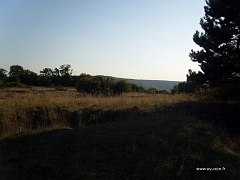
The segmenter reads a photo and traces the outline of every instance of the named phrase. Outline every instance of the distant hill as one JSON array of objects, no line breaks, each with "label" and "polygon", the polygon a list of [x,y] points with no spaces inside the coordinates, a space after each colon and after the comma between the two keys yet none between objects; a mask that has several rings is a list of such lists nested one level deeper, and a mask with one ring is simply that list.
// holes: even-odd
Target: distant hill
[{"label": "distant hill", "polygon": [[117,80],[123,80],[123,79],[130,83],[133,83],[143,87],[146,89],[153,88],[155,88],[159,90],[166,90],[170,91],[170,89],[172,89],[174,85],[176,85],[181,81],[174,81],[158,80],[147,80],[133,79],[121,78],[109,76],[105,76],[103,77],[107,78],[109,77],[114,79]]}]

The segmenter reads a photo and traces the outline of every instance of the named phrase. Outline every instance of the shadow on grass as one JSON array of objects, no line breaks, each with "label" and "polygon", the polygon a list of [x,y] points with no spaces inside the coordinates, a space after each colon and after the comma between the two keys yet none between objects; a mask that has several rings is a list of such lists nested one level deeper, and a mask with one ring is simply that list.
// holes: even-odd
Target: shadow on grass
[{"label": "shadow on grass", "polygon": [[[228,136],[213,124],[221,122],[228,122],[229,117],[233,125],[237,119],[239,105],[235,104],[207,103],[184,102],[165,108],[155,106],[155,111],[148,115],[144,113],[134,117],[130,116],[125,120],[107,124],[100,124],[83,128],[50,130],[48,131],[21,133],[4,139],[0,141],[0,179],[6,180],[11,179],[86,179],[225,179],[238,179],[240,176],[240,151],[235,149]],[[221,170],[206,169],[196,170],[196,168],[221,168]],[[135,112],[138,112],[135,106]]]},{"label": "shadow on grass", "polygon": [[226,129],[229,133],[234,136],[239,136],[240,134],[240,103],[238,102],[198,102],[200,101],[195,102],[191,101],[192,102],[187,102],[177,103],[172,106],[171,107],[166,109],[172,111],[172,113],[178,113],[189,116],[193,116],[206,122],[208,122],[214,125],[219,126]]}]

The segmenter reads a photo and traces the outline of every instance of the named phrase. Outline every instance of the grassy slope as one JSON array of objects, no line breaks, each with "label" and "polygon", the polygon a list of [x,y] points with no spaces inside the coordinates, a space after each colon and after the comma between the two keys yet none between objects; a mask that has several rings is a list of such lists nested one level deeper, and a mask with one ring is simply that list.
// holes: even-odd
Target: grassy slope
[{"label": "grassy slope", "polygon": [[[145,118],[129,119],[126,121],[94,126],[86,128],[64,129],[24,133],[3,139],[0,143],[0,178],[3,179],[238,179],[240,176],[240,154],[236,144],[232,143],[222,132],[208,123],[204,122],[193,116],[184,116],[180,113],[163,113],[151,118]],[[225,167],[226,171],[196,171],[196,167],[220,168]]]}]

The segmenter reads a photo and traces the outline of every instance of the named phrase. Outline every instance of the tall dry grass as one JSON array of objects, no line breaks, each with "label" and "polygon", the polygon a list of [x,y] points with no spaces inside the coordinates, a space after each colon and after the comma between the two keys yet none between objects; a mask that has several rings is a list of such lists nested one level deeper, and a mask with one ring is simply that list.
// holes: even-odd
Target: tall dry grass
[{"label": "tall dry grass", "polygon": [[[195,101],[198,99],[194,96],[184,94],[170,95],[157,94],[155,95],[140,93],[129,93],[118,96],[94,96],[77,92],[74,88],[70,88],[65,91],[58,91],[54,88],[32,87],[34,88],[23,89],[15,88],[5,89],[0,91],[0,138],[2,138],[12,134],[30,130],[37,129],[69,127],[74,120],[74,118],[78,118],[81,116],[82,119],[87,122],[102,113],[99,111],[107,110],[116,112],[120,109],[126,109],[136,107],[142,111],[150,111],[157,106],[165,106],[180,102],[191,101]],[[96,112],[91,109],[97,109],[97,112]],[[75,126],[81,126],[80,124],[74,125]],[[111,116],[116,116],[111,113],[110,111]],[[73,112],[77,112],[74,115]]]},{"label": "tall dry grass", "polygon": [[0,107],[4,109],[6,108],[27,107],[55,107],[70,108],[68,109],[79,107],[79,108],[84,107],[92,106],[93,105],[101,107],[110,107],[110,108],[118,106],[138,106],[143,108],[147,108],[154,104],[168,104],[187,101],[195,101],[198,99],[194,96],[183,94],[170,95],[160,94],[154,94],[154,95],[142,93],[129,93],[119,96],[94,96],[86,94],[78,93],[75,89],[71,88],[66,91],[57,91],[52,88],[47,88],[35,87],[31,89],[9,89],[1,90],[0,95]]}]

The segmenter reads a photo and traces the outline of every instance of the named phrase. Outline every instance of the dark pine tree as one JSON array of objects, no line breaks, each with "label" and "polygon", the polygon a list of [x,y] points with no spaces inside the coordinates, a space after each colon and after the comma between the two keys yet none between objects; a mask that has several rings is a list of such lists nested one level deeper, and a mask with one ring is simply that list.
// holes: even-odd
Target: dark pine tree
[{"label": "dark pine tree", "polygon": [[203,71],[205,83],[209,83],[211,85],[216,85],[221,84],[230,83],[235,80],[239,80],[240,76],[240,0],[206,0],[206,4],[207,4],[204,8],[205,12],[205,16],[200,20],[200,24],[204,32],[196,31],[193,37],[194,42],[203,49],[199,51],[191,51],[190,55],[191,61],[198,62],[201,69]]}]

